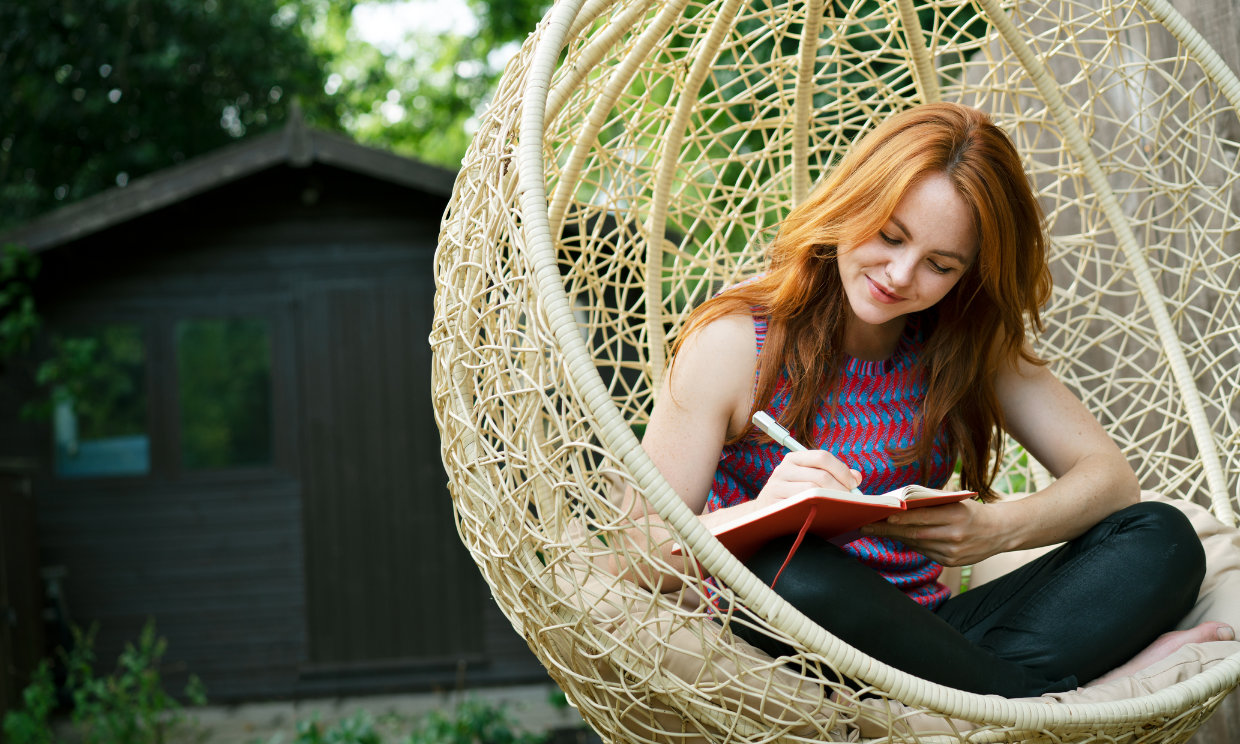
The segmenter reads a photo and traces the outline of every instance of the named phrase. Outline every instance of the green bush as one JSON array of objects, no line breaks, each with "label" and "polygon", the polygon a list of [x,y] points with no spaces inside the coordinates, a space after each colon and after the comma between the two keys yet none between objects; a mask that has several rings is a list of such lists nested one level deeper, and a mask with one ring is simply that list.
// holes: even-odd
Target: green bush
[{"label": "green bush", "polygon": [[[185,715],[181,703],[165,691],[159,668],[167,643],[156,635],[154,623],[146,624],[136,644],[127,644],[112,673],[100,677],[96,672],[95,627],[85,632],[75,628],[73,649],[59,652],[67,676],[63,691],[56,690],[51,659],[40,663],[24,693],[22,708],[5,714],[0,740],[7,744],[56,744],[51,718],[61,691],[72,707],[69,716],[74,741],[83,744],[161,744],[193,723]],[[430,711],[399,744],[543,744],[548,737],[516,731],[508,712],[501,706],[477,700],[465,700],[449,713]],[[360,711],[327,727],[314,720],[299,723],[292,744],[384,744],[384,738],[376,729],[374,720],[366,711]],[[184,694],[192,706],[207,703],[201,683],[192,676]],[[280,733],[267,740],[266,744],[279,744],[285,739]]]},{"label": "green bush", "polygon": [[359,711],[352,716],[342,720],[334,726],[325,729],[315,720],[299,722],[297,729],[297,736],[292,744],[383,744],[382,739],[375,730],[372,717],[364,711]]},{"label": "green bush", "polygon": [[406,739],[405,744],[541,744],[546,741],[547,736],[515,732],[509,717],[504,709],[478,700],[466,700],[458,705],[452,717],[436,711],[431,711],[416,730]]},{"label": "green bush", "polygon": [[[465,700],[450,713],[432,711],[421,719],[410,734],[398,740],[398,744],[544,744],[547,736],[517,732],[504,707],[476,700]],[[330,726],[325,726],[316,720],[300,722],[292,744],[384,744],[384,739],[375,728],[373,716],[364,711],[359,712]],[[278,734],[266,740],[265,744],[280,744],[284,738]]]},{"label": "green bush", "polygon": [[[188,724],[180,703],[165,691],[158,666],[166,649],[166,641],[156,636],[154,624],[148,621],[136,644],[126,644],[114,671],[104,677],[96,675],[94,643],[96,627],[84,632],[75,627],[73,649],[60,653],[66,669],[65,693],[71,702],[70,720],[78,740],[85,744],[162,744],[173,731]],[[55,740],[51,724],[51,715],[56,705],[57,695],[50,661],[46,660],[39,665],[23,695],[23,708],[7,713],[3,722],[4,740],[10,744],[50,744]],[[196,677],[191,677],[184,696],[194,705],[206,704],[203,686]]]},{"label": "green bush", "polygon": [[50,718],[56,704],[56,693],[50,661],[42,660],[32,675],[31,681],[22,694],[22,708],[6,713],[3,722],[3,740],[12,744],[50,744],[54,741],[50,726]]}]

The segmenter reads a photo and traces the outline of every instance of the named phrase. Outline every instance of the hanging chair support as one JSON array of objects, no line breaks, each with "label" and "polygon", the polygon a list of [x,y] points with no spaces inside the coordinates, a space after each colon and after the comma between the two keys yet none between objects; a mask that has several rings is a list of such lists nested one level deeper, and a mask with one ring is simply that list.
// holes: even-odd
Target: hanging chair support
[{"label": "hanging chair support", "polygon": [[795,118],[793,136],[793,180],[792,203],[799,204],[807,198],[811,187],[811,179],[809,167],[811,122],[814,116],[814,74],[823,15],[823,0],[808,0],[807,19],[803,25],[795,97]]},{"label": "hanging chair support", "polygon": [[667,127],[665,141],[662,146],[651,203],[651,212],[645,228],[646,260],[646,291],[645,298],[648,353],[653,374],[653,388],[658,391],[666,366],[666,347],[663,306],[663,262],[668,204],[678,169],[682,164],[679,158],[685,130],[721,42],[731,27],[743,0],[726,0],[708,34],[687,57],[694,60],[677,102],[675,112]]},{"label": "hanging chair support", "polygon": [[[621,66],[611,74],[606,85],[597,100],[591,102],[590,113],[571,151],[549,204],[548,211],[552,234],[560,234],[567,206],[578,184],[582,167],[589,155],[589,149],[596,144],[599,133],[606,124],[617,101],[632,82],[645,56],[653,51],[657,42],[682,12],[689,0],[675,0],[662,8],[655,20],[639,39],[632,54],[628,55]],[[602,55],[626,29],[626,23],[633,23],[645,12],[647,5],[633,7],[614,20],[606,32],[600,35],[583,54],[585,61],[575,69],[576,74],[565,80],[552,91],[548,99],[546,119],[550,120],[556,115],[568,95],[592,69],[588,62]]]}]

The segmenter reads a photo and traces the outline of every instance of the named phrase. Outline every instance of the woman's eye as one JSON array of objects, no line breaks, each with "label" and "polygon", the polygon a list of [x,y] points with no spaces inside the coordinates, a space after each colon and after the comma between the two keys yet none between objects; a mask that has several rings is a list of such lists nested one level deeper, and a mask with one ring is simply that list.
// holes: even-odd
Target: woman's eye
[{"label": "woman's eye", "polygon": [[897,245],[901,242],[899,238],[895,237],[884,232],[880,231],[879,235],[882,240],[886,243],[890,245]]},{"label": "woman's eye", "polygon": [[951,272],[951,267],[941,265],[932,260],[928,262],[932,270],[936,273],[941,274],[945,274]]}]

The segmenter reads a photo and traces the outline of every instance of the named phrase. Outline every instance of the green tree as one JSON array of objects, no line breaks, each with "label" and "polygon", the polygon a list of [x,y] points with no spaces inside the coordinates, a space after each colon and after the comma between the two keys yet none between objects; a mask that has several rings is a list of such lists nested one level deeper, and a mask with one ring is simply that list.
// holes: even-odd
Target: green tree
[{"label": "green tree", "polygon": [[353,73],[352,77],[332,77],[331,82],[339,81],[343,125],[359,142],[388,149],[447,167],[456,167],[464,154],[472,133],[470,121],[485,103],[498,79],[498,70],[487,61],[486,46],[479,38],[450,34],[431,35],[417,34],[406,47],[418,50],[408,57],[384,55],[372,45],[356,44],[349,49],[342,68]]},{"label": "green tree", "polygon": [[474,117],[485,107],[511,52],[533,30],[550,4],[547,0],[469,0],[478,23],[477,31],[432,33],[416,30],[394,50],[382,50],[353,38],[338,38],[330,44],[332,60],[327,89],[336,95],[344,128],[361,142],[455,169],[469,145]]},{"label": "green tree", "polygon": [[293,100],[300,100],[309,118],[319,126],[337,127],[339,115],[331,98],[323,94],[326,58],[307,35],[307,29],[332,17],[322,6],[351,8],[352,0],[285,2],[278,0],[62,0],[56,3],[0,2],[0,120],[0,229],[19,223],[49,209],[210,150],[242,136],[280,125]]},{"label": "green tree", "polygon": [[0,118],[0,231],[51,209],[213,149],[238,138],[283,125],[293,100],[299,101],[311,125],[328,129],[345,128],[360,141],[451,167],[457,165],[468,143],[470,120],[485,105],[506,56],[495,52],[527,36],[550,3],[546,0],[468,0],[479,21],[475,34],[413,32],[401,50],[382,51],[349,33],[354,0],[63,0],[56,3],[0,2]]}]

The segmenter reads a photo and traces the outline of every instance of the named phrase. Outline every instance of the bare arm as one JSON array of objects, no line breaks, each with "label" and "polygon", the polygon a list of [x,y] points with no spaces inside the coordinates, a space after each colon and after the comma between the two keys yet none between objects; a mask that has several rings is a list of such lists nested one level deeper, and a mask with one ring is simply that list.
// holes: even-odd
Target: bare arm
[{"label": "bare arm", "polygon": [[913,511],[895,516],[864,531],[894,537],[945,565],[970,565],[1000,552],[1044,546],[1077,537],[1107,515],[1139,500],[1139,485],[1125,457],[1092,414],[1047,368],[1022,361],[999,371],[995,387],[1006,421],[1007,431],[1057,478],[1049,487],[1027,498],[991,504],[968,502]]},{"label": "bare arm", "polygon": [[[702,514],[724,442],[747,410],[756,362],[756,345],[750,317],[740,315],[723,317],[686,338],[664,379],[642,439],[642,446],[668,483],[695,514]],[[648,555],[654,551],[675,570],[683,568],[683,559],[671,555],[672,542],[669,531],[651,505],[640,495],[629,489],[620,494],[621,508],[631,516],[635,525],[624,533],[626,550],[636,555]],[[660,575],[648,569],[630,577],[667,592],[681,585],[675,573]],[[631,568],[617,565],[611,568],[618,573]]]},{"label": "bare arm", "polygon": [[[808,488],[820,486],[851,488],[857,480],[843,463],[824,451],[799,452],[786,456],[755,500],[709,513],[703,513],[725,440],[748,426],[756,368],[756,343],[751,316],[730,315],[713,322],[686,339],[665,379],[641,444],[670,485],[692,511],[708,524],[727,520],[752,509],[765,500],[790,496]],[[680,559],[670,554],[672,543],[664,526],[645,500],[629,490],[624,495],[624,506],[638,526],[627,533],[629,550],[659,550],[664,561],[679,569]],[[677,587],[679,582],[671,575],[660,577],[644,575],[643,580],[666,591]]]},{"label": "bare arm", "polygon": [[686,339],[664,381],[642,441],[643,447],[672,487],[696,514],[703,511],[724,442],[731,433],[741,429],[751,401],[751,392],[756,364],[756,345],[751,318],[734,314],[717,320]]},{"label": "bare arm", "polygon": [[1123,454],[1095,417],[1048,369],[1022,362],[1021,368],[1009,370],[998,378],[997,390],[1007,421],[1007,429],[1056,479],[1049,487],[1027,498],[1002,504],[1008,515],[1008,550],[1043,546],[1076,537],[1113,512],[1139,501],[1140,489],[1136,476]]}]

